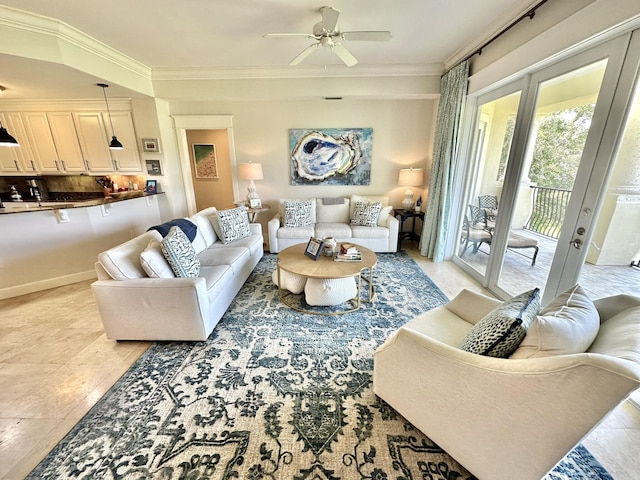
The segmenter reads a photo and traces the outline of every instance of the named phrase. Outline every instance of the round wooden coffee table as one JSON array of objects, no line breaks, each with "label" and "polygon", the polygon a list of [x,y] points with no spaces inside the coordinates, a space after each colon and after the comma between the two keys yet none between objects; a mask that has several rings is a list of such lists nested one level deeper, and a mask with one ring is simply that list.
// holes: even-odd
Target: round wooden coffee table
[{"label": "round wooden coffee table", "polygon": [[[359,309],[362,301],[371,303],[374,299],[375,293],[373,282],[374,268],[377,263],[377,256],[372,250],[356,244],[362,256],[362,260],[355,262],[345,262],[335,261],[333,257],[322,255],[316,260],[304,254],[308,244],[304,243],[291,246],[281,251],[277,257],[278,288],[281,301],[291,308],[307,313],[329,315],[337,315],[352,312]],[[281,270],[310,278],[325,279],[332,279],[356,277],[357,289],[357,295],[350,301],[354,304],[353,308],[338,311],[326,312],[315,311],[302,308],[290,301],[293,294],[281,288]],[[362,299],[362,280],[368,283],[368,295]],[[368,270],[368,275],[363,274],[364,270]]]}]

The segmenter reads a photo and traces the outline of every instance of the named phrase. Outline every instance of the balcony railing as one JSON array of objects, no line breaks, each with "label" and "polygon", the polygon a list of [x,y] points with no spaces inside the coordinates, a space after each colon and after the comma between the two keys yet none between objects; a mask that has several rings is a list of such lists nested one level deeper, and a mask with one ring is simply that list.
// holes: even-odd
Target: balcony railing
[{"label": "balcony railing", "polygon": [[531,214],[524,227],[525,229],[533,231],[551,238],[557,239],[560,233],[564,219],[566,210],[571,194],[571,190],[534,186],[530,186],[533,190],[533,202]]}]

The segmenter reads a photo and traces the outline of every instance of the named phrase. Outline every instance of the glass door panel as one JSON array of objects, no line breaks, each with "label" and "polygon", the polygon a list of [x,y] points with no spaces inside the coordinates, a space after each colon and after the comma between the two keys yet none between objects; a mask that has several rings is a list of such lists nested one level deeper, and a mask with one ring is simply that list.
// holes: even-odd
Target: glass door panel
[{"label": "glass door panel", "polygon": [[593,298],[597,298],[617,294],[639,295],[640,289],[640,89],[636,78],[636,86],[626,123],[616,155],[600,212],[580,275],[579,282]]},{"label": "glass door panel", "polygon": [[518,91],[478,106],[478,116],[477,129],[473,147],[472,183],[469,187],[468,200],[464,208],[464,219],[459,235],[460,241],[458,256],[468,265],[483,276],[486,272],[492,237],[492,229],[495,222],[495,209],[480,206],[480,197],[498,205],[507,164],[521,92]]},{"label": "glass door panel", "polygon": [[541,82],[538,87],[533,117],[520,167],[521,172],[514,202],[508,207],[500,204],[499,209],[506,208],[512,210],[503,216],[511,218],[505,229],[493,231],[494,243],[492,255],[502,256],[497,285],[503,291],[514,294],[536,287],[544,289],[551,267],[557,244],[580,164],[608,60],[602,60]]}]

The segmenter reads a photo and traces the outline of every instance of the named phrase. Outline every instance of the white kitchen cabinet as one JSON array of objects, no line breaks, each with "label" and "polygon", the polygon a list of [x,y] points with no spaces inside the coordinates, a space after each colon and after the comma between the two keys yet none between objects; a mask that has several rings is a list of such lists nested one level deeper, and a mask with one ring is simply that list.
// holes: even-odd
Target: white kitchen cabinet
[{"label": "white kitchen cabinet", "polygon": [[[115,169],[118,172],[142,172],[141,158],[138,148],[138,143],[131,114],[130,112],[111,112],[111,120],[113,124],[113,130],[116,136],[125,149],[121,150],[109,150],[114,161]],[[107,128],[107,136],[110,142],[112,136],[110,123],[108,113],[103,113],[104,122]]]},{"label": "white kitchen cabinet", "polygon": [[103,117],[100,112],[74,112],[73,117],[77,132],[78,138],[87,169],[91,173],[113,173],[115,168],[108,145],[105,126]]},{"label": "white kitchen cabinet", "polygon": [[37,173],[37,169],[33,160],[24,124],[20,115],[18,112],[0,113],[0,120],[9,133],[19,142],[20,147],[0,147],[0,171],[4,174],[12,174],[21,175]]},{"label": "white kitchen cabinet", "polygon": [[72,113],[70,112],[47,112],[47,116],[61,168],[64,172],[85,172],[87,171],[75,126]]},{"label": "white kitchen cabinet", "polygon": [[42,112],[24,112],[21,114],[24,122],[32,154],[34,158],[38,170],[43,173],[62,173],[63,169],[58,157],[53,138],[46,113]]}]

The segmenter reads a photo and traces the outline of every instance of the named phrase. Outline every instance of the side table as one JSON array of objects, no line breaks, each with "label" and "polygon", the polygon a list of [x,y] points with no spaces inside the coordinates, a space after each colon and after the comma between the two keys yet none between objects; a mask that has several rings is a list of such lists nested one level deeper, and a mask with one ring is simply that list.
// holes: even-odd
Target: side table
[{"label": "side table", "polygon": [[[401,243],[403,239],[413,240],[419,243],[420,235],[415,232],[415,219],[419,218],[424,221],[424,212],[406,211],[401,208],[397,208],[399,209],[394,209],[394,216],[400,218],[400,222],[398,236],[398,241],[397,252],[401,251]],[[412,227],[411,231],[403,232],[403,228],[405,221],[410,218],[412,219]]]},{"label": "side table", "polygon": [[263,206],[255,208],[251,208],[247,207],[247,211],[250,223],[256,223],[259,214],[270,210],[270,206],[268,205],[263,205]]}]

